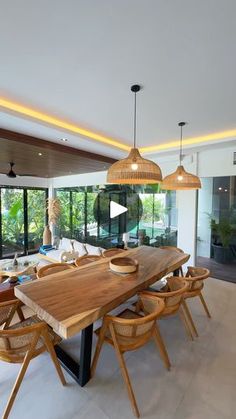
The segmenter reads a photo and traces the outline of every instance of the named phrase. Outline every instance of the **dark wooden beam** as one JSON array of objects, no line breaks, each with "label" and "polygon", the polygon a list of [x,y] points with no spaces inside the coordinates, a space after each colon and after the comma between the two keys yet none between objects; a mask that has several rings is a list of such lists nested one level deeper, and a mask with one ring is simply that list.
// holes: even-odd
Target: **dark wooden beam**
[{"label": "dark wooden beam", "polygon": [[71,154],[97,161],[101,161],[101,162],[113,164],[117,160],[106,156],[105,156],[87,151],[71,147],[56,143],[52,142],[28,135],[0,128],[0,139],[3,139],[11,141],[15,141],[33,146],[35,146],[50,150],[55,150],[64,153]]}]

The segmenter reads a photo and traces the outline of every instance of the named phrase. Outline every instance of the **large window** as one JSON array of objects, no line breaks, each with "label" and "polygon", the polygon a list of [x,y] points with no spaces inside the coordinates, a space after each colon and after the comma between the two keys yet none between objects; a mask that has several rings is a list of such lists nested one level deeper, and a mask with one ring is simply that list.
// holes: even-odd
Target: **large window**
[{"label": "large window", "polygon": [[210,269],[212,276],[221,279],[235,282],[236,260],[236,176],[226,176],[224,177],[204,178],[201,180],[202,184],[202,188],[198,193],[198,215],[197,238],[197,262],[200,266],[204,266]]},{"label": "large window", "polygon": [[27,190],[27,194],[28,230],[28,250],[31,251],[37,250],[42,243],[43,232],[45,225],[45,219],[46,215],[45,206],[46,194],[45,190],[35,190],[31,189]]},{"label": "large window", "polygon": [[30,252],[36,251],[42,242],[43,231],[45,226],[47,190],[44,189],[4,187],[0,187],[1,216],[0,217],[0,257],[2,258],[14,255],[15,252],[22,254],[26,254]]},{"label": "large window", "polygon": [[[100,186],[92,186],[76,188],[65,188],[56,190],[56,196],[60,201],[62,210],[59,222],[59,236],[63,236],[93,243],[99,242],[102,245],[109,244],[109,238],[119,237],[122,240],[119,223],[117,218],[108,220],[105,226],[100,223],[99,216],[94,217],[94,204],[100,190],[104,190],[104,185]],[[138,216],[139,210],[137,201],[137,210],[134,204],[132,207],[133,212],[132,217],[137,220],[137,225],[130,233],[131,239],[138,239],[140,230],[144,231],[147,240],[147,244],[151,244],[155,246],[166,245],[176,245],[177,241],[177,223],[176,192],[171,192],[161,191],[158,185],[148,185],[144,186],[135,186],[131,187],[134,191],[138,193],[143,205],[143,214],[141,219],[138,223]],[[132,199],[127,192],[123,191],[119,194],[117,189],[112,190],[111,184],[108,189],[109,195],[109,199],[126,206],[127,200]],[[98,215],[102,210],[102,203],[98,201]]]}]

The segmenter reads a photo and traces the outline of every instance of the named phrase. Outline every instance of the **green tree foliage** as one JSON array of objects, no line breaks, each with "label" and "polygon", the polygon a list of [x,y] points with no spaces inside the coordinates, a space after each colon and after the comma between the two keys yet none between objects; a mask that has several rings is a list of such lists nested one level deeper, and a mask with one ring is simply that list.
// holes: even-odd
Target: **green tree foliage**
[{"label": "green tree foliage", "polygon": [[[23,193],[23,189],[1,188],[1,202],[2,224],[3,255],[19,250],[23,251],[24,245],[24,212]],[[28,235],[29,249],[36,248],[42,243],[42,239],[45,222],[46,195],[44,190],[27,190],[28,212]]]},{"label": "green tree foliage", "polygon": [[60,202],[60,206],[61,210],[59,218],[57,227],[58,229],[57,233],[59,236],[63,236],[70,237],[70,192],[68,191],[57,191],[57,198],[58,198]]},{"label": "green tree foliage", "polygon": [[19,239],[20,235],[24,233],[24,225],[23,202],[23,192],[22,190],[3,188],[1,191],[1,200],[2,206],[1,210],[2,214],[2,228],[3,244],[8,245],[12,243],[16,243]]},{"label": "green tree foliage", "polygon": [[46,198],[45,191],[41,190],[27,190],[28,212],[28,241],[29,249],[38,248],[42,243],[43,233],[45,225],[46,205]]},{"label": "green tree foliage", "polygon": [[165,208],[162,200],[155,199],[155,195],[151,194],[147,194],[142,201],[143,209],[143,214],[142,218],[143,220],[148,222],[152,221],[154,214],[154,221],[158,221],[163,220],[163,218],[165,214]]}]

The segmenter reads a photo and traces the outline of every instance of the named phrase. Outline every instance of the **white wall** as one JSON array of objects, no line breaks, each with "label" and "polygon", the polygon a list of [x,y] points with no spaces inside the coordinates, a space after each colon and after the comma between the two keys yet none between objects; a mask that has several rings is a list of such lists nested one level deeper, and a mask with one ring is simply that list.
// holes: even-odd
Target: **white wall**
[{"label": "white wall", "polygon": [[209,216],[212,212],[212,203],[213,181],[213,177],[209,178],[202,178],[201,180],[203,189],[199,195],[198,204],[198,220],[197,225],[198,223],[197,230],[197,255],[200,256],[210,257],[211,239],[211,233]]},{"label": "white wall", "polygon": [[87,186],[94,185],[98,185],[105,184],[106,182],[106,178],[107,172],[105,171],[101,171],[103,172],[97,172],[84,174],[59,177],[51,179],[51,185],[53,188],[68,187]]},{"label": "white wall", "polygon": [[198,172],[200,177],[207,177],[228,176],[232,176],[236,175],[236,165],[233,165],[233,152],[236,152],[236,140],[232,147],[218,148],[216,146],[209,150],[206,150],[199,153]]},{"label": "white wall", "polygon": [[197,194],[196,191],[186,190],[188,191],[178,191],[177,196],[178,218],[178,237],[177,246],[182,249],[187,253],[190,254],[190,258],[186,265],[194,266],[195,262],[196,254],[196,218],[197,214],[196,199]]}]

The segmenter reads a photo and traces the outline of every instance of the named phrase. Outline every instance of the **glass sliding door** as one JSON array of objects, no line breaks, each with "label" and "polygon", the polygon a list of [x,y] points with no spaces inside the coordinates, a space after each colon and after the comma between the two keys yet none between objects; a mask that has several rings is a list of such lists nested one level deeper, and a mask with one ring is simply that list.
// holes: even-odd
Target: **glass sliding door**
[{"label": "glass sliding door", "polygon": [[140,193],[139,196],[141,200],[142,204],[142,207],[143,211],[141,219],[139,223],[139,230],[145,230],[145,233],[150,239],[153,238],[153,234],[154,220],[153,216],[154,210],[154,194],[144,193]]},{"label": "glass sliding door", "polygon": [[56,195],[60,202],[60,215],[57,226],[59,231],[58,230],[58,235],[61,237],[66,237],[71,238],[72,234],[71,227],[72,229],[72,224],[71,203],[71,193],[68,189],[67,191],[63,190],[57,190]]},{"label": "glass sliding door", "polygon": [[155,194],[154,213],[154,236],[156,240],[160,245],[171,246],[177,246],[177,218],[176,195],[176,191],[162,191],[162,193]]},{"label": "glass sliding door", "polygon": [[98,228],[98,224],[97,220],[94,215],[94,211],[95,211],[94,207],[96,199],[98,195],[98,192],[95,192],[92,187],[88,187],[87,190],[87,201],[86,199],[87,209],[86,217],[87,227],[86,231],[87,233],[87,237],[90,237],[90,242],[92,238],[96,239],[98,236],[98,232],[99,234]]},{"label": "glass sliding door", "polygon": [[24,252],[24,212],[23,193],[23,189],[1,188],[1,224],[2,252],[2,257],[10,256],[16,252],[20,254]]},{"label": "glass sliding door", "polygon": [[177,219],[176,196],[175,191],[164,191],[158,192],[154,193],[140,193],[139,196],[142,202],[143,208],[143,214],[139,224],[139,230],[143,230],[150,240],[150,244],[157,246],[166,245],[177,246]]},{"label": "glass sliding door", "polygon": [[82,240],[83,241],[85,237],[86,231],[85,225],[86,223],[86,218],[85,209],[86,201],[87,201],[85,193],[78,191],[72,191],[71,201],[70,206],[71,204],[72,220],[72,225],[71,227],[72,235],[71,237],[80,241]]},{"label": "glass sliding door", "polygon": [[46,221],[46,199],[48,195],[47,189],[33,188],[8,187],[2,186],[0,190],[0,258],[12,257],[17,252],[19,255],[37,251],[43,240],[43,232]]},{"label": "glass sliding door", "polygon": [[43,234],[46,218],[46,209],[45,205],[46,199],[46,194],[45,190],[35,190],[27,190],[27,204],[28,226],[28,250],[31,251],[37,250],[42,243]]},{"label": "glass sliding door", "polygon": [[[126,188],[118,185],[94,185],[90,186],[56,189],[56,195],[60,202],[62,210],[59,221],[59,235],[75,239],[104,247],[111,245],[122,245],[123,231],[130,231],[130,239],[129,246],[138,244],[138,239],[139,235],[144,235],[145,239],[144,243],[155,246],[164,245],[176,245],[177,241],[177,219],[176,196],[175,191],[167,192],[162,190],[156,185],[141,185],[143,186],[132,185]],[[128,206],[129,211],[121,217],[110,218],[108,214],[106,219],[98,215],[109,213],[110,200],[122,206]],[[140,201],[142,201],[143,211],[141,221],[139,216],[141,209]],[[100,191],[105,191],[106,195],[101,198]],[[95,217],[94,209],[97,213]]]},{"label": "glass sliding door", "polygon": [[202,188],[198,193],[198,213],[197,236],[197,263],[210,269],[212,276],[221,279],[236,282],[236,191],[236,176],[226,177],[202,178]]}]

